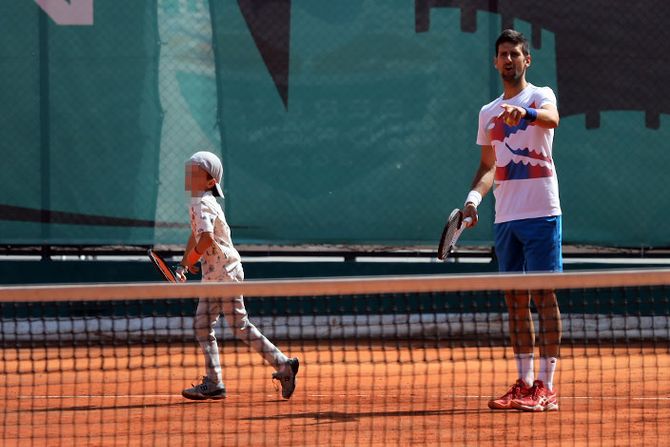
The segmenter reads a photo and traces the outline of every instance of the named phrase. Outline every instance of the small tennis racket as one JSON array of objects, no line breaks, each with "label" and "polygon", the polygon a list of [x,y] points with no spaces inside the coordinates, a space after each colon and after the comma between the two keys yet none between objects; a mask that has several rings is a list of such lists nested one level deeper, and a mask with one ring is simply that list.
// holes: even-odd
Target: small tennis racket
[{"label": "small tennis racket", "polygon": [[177,281],[173,272],[163,259],[157,254],[150,249],[146,252],[155,266],[160,272],[167,281],[170,282],[176,283]]},{"label": "small tennis racket", "polygon": [[467,218],[463,219],[463,213],[458,209],[454,209],[451,213],[443,230],[438,247],[438,259],[445,260],[453,248],[464,229],[471,224],[472,220],[471,218]]}]

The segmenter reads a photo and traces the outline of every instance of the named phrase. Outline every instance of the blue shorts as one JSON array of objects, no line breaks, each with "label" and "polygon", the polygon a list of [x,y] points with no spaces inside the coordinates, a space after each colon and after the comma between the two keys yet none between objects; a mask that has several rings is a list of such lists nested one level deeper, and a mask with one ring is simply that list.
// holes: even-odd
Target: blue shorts
[{"label": "blue shorts", "polygon": [[495,238],[495,250],[500,272],[559,272],[563,271],[562,252],[562,221],[561,216],[525,219],[494,224]]}]

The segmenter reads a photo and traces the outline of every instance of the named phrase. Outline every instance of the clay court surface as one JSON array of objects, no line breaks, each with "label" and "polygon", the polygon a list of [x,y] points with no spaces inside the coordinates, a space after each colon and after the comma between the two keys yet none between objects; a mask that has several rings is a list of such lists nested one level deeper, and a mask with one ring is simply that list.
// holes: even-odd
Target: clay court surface
[{"label": "clay court surface", "polygon": [[422,343],[351,341],[325,341],[307,345],[279,344],[301,359],[298,388],[291,401],[282,400],[270,381],[271,368],[259,363],[259,356],[247,352],[244,347],[228,344],[223,350],[224,374],[229,396],[223,401],[191,402],[180,397],[181,389],[200,379],[203,361],[195,344],[175,345],[9,348],[2,349],[0,392],[2,427],[0,445],[148,446],[359,445],[496,445],[599,445],[668,445],[670,441],[670,358],[667,347],[617,346],[564,346],[557,376],[560,411],[551,413],[492,412],[485,405],[490,396],[501,394],[515,378],[513,361],[507,348],[448,347]]}]

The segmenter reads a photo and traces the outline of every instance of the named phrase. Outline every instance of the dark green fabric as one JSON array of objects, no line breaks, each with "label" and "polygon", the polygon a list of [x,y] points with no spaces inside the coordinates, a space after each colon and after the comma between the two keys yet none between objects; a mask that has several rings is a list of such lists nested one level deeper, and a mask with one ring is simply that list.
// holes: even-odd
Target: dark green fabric
[{"label": "dark green fabric", "polygon": [[[500,14],[478,11],[474,29],[463,30],[462,11],[445,0],[429,10],[429,26],[417,25],[417,9],[405,0],[270,2],[278,11],[250,7],[250,1],[214,0],[201,2],[96,0],[94,26],[58,26],[31,1],[0,3],[0,25],[4,31],[0,48],[0,116],[4,131],[0,143],[0,244],[184,244],[188,231],[183,185],[183,164],[190,153],[207,148],[224,160],[225,207],[235,243],[259,244],[435,245],[449,211],[462,205],[480,157],[475,143],[479,108],[501,93],[497,73],[492,69],[493,43],[502,25]],[[519,20],[514,25],[533,39],[530,82],[553,87],[565,112],[556,133],[554,155],[560,182],[565,243],[629,247],[670,246],[670,235],[661,224],[668,213],[664,169],[670,162],[668,121],[634,104],[599,107],[593,99],[587,117],[574,109],[574,89],[560,91],[565,75],[589,54],[602,52],[598,41],[584,41],[584,53],[562,54],[558,42],[566,35]],[[461,243],[488,245],[492,243],[493,198],[489,194],[480,208],[481,225],[463,235]],[[666,97],[663,85],[655,85],[657,98]],[[290,21],[267,21],[267,17],[290,17]],[[588,95],[588,84],[575,88]]]}]

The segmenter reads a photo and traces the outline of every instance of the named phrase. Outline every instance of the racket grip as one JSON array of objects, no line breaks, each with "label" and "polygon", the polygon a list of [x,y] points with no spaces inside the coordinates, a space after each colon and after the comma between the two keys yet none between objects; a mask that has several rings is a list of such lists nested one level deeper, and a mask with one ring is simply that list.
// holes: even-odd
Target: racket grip
[{"label": "racket grip", "polygon": [[468,218],[463,219],[462,224],[462,226],[464,229],[470,227],[472,223],[472,218],[470,217],[466,217]]}]

